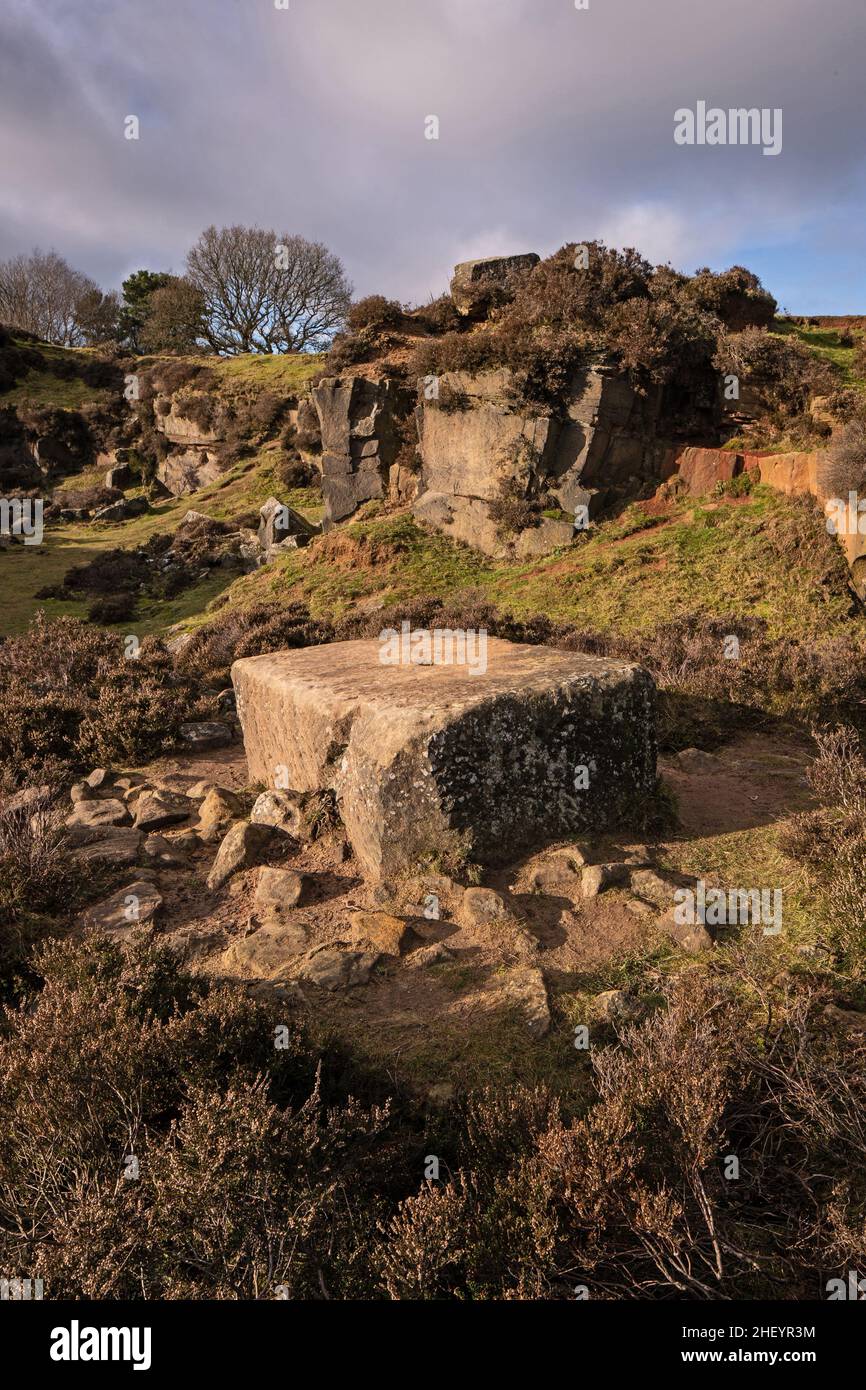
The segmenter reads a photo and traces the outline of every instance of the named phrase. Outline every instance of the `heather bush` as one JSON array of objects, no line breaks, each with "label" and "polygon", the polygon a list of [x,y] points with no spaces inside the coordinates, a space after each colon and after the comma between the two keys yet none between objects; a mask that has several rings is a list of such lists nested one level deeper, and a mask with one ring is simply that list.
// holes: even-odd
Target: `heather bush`
[{"label": "heather bush", "polygon": [[0,762],[4,784],[15,786],[39,779],[63,779],[94,763],[139,762],[172,746],[195,695],[192,686],[177,677],[167,650],[152,637],[142,639],[138,659],[126,658],[122,638],[74,618],[48,619],[40,612],[25,635],[8,638],[0,647]]}]

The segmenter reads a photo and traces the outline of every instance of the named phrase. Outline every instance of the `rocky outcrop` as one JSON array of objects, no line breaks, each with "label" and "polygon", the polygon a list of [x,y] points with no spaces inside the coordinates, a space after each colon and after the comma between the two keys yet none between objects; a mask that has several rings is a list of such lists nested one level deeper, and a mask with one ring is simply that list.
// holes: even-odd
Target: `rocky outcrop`
[{"label": "rocky outcrop", "polygon": [[225,466],[215,449],[186,448],[168,455],[159,462],[157,472],[158,481],[174,496],[184,496],[197,491],[219,479],[225,470]]},{"label": "rocky outcrop", "polygon": [[[640,397],[623,378],[602,367],[591,367],[576,374],[565,406],[542,414],[521,402],[510,369],[502,368],[477,374],[447,373],[439,378],[437,393],[423,400],[418,412],[422,464],[419,494],[414,505],[415,515],[454,538],[496,556],[515,546],[519,555],[543,554],[571,540],[575,518],[581,524],[621,491],[636,490],[645,479],[665,477],[670,451],[655,438],[658,397]],[[562,519],[532,517],[533,524],[517,530],[502,523],[501,500],[509,494],[537,504],[536,510],[558,506],[566,514]]]},{"label": "rocky outcrop", "polygon": [[322,485],[326,525],[348,517],[365,501],[387,497],[400,445],[400,423],[411,411],[415,394],[389,377],[374,379],[353,375],[325,378],[312,388],[311,396],[320,424]]},{"label": "rocky outcrop", "polygon": [[503,302],[517,281],[537,264],[540,258],[536,253],[525,253],[505,257],[483,258],[460,263],[456,266],[450,285],[451,296],[458,313],[465,317],[484,318],[491,308]]},{"label": "rocky outcrop", "polygon": [[382,643],[370,641],[345,642],[239,660],[232,668],[251,781],[308,791],[326,788],[335,791],[345,828],[363,871],[372,878],[395,875],[422,860],[500,862],[533,842],[611,823],[631,802],[652,790],[655,777],[654,686],[644,669],[621,662],[491,639],[485,643],[485,669],[471,674],[465,665],[382,664]]},{"label": "rocky outcrop", "polygon": [[282,551],[306,545],[311,537],[317,534],[319,529],[294,509],[272,496],[260,507],[260,520],[257,537],[264,561],[269,561]]}]

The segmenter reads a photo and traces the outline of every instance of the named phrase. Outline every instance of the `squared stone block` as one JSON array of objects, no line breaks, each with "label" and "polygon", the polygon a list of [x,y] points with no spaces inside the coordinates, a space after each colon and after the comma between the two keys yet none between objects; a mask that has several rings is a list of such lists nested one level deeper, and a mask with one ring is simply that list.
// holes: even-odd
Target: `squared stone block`
[{"label": "squared stone block", "polygon": [[[403,873],[429,857],[444,865],[464,857],[485,864],[507,862],[544,840],[612,825],[655,785],[655,689],[651,676],[638,665],[549,648],[487,638],[483,664],[474,634],[470,634],[463,665],[459,645],[440,633],[440,646],[427,653],[421,636],[402,633],[388,647],[380,640],[341,642],[238,660],[231,669],[252,781],[299,791],[334,789],[346,829],[364,873],[373,878]],[[412,662],[414,655],[435,657],[432,665]],[[382,661],[397,650],[397,665]]]}]

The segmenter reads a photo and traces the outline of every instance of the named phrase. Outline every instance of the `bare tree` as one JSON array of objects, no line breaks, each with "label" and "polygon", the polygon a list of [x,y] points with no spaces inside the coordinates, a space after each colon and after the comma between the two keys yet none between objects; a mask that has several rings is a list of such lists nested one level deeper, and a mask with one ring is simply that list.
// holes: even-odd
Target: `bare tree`
[{"label": "bare tree", "polygon": [[37,248],[29,256],[21,255],[0,263],[0,321],[32,333],[49,342],[67,346],[77,346],[88,340],[87,318],[92,317],[95,299],[101,292],[95,282],[81,272],[75,270],[54,251],[43,253]]},{"label": "bare tree", "polygon": [[187,277],[203,296],[205,307],[205,334],[213,350],[226,353],[312,351],[326,346],[343,321],[351,300],[352,290],[339,259],[320,243],[259,228],[235,226],[218,230],[212,225],[201,236],[187,257]]}]

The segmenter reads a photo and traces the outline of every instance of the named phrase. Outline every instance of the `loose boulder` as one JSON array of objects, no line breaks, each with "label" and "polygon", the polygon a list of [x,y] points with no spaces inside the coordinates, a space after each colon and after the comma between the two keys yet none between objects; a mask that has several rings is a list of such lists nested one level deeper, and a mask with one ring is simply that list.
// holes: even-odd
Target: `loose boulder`
[{"label": "loose boulder", "polygon": [[382,662],[384,644],[370,640],[336,643],[243,659],[231,668],[251,780],[273,786],[277,779],[304,792],[328,788],[335,792],[346,831],[363,872],[372,879],[395,876],[435,857],[445,865],[471,858],[481,863],[502,863],[536,843],[608,827],[655,785],[654,682],[645,670],[630,663],[485,638],[484,663],[455,665]]}]

